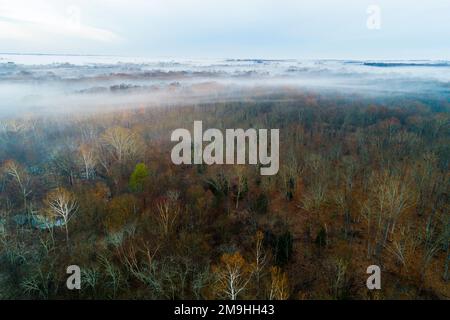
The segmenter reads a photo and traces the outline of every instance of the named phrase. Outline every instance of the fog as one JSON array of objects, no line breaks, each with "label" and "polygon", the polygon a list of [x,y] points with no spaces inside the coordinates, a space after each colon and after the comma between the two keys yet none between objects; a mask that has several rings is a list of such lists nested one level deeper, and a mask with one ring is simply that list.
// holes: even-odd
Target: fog
[{"label": "fog", "polygon": [[308,91],[328,92],[342,95],[357,94],[363,96],[416,95],[448,100],[450,85],[450,62],[444,61],[353,61],[331,60],[264,60],[260,59],[232,60],[204,60],[200,61],[184,60],[156,60],[128,57],[96,56],[10,55],[0,55],[0,117],[19,117],[25,115],[43,116],[57,114],[103,112],[138,107],[169,106],[208,102],[230,101],[250,99],[265,99],[274,94],[284,94]]}]

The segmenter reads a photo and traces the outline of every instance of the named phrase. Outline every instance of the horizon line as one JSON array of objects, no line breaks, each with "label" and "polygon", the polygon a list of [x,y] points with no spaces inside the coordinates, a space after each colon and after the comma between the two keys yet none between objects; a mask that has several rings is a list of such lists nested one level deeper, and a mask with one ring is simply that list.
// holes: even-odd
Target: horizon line
[{"label": "horizon line", "polygon": [[34,52],[0,52],[0,55],[33,56],[57,56],[80,57],[117,57],[136,58],[159,59],[201,60],[216,59],[243,61],[253,61],[257,60],[264,61],[295,61],[302,60],[325,61],[450,61],[450,59],[443,58],[437,59],[424,58],[402,59],[397,58],[395,59],[384,58],[380,59],[366,58],[299,58],[274,58],[252,57],[231,57],[211,58],[189,57],[180,58],[167,56],[163,57],[153,57],[142,55],[133,56],[129,55],[109,54],[93,54],[71,53],[56,53]]}]

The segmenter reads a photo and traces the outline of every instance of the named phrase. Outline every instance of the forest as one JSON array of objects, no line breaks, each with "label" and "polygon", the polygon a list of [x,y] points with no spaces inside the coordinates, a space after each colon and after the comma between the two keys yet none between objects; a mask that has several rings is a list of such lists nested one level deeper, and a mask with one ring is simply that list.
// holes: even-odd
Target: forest
[{"label": "forest", "polygon": [[[376,96],[289,90],[236,100],[135,107],[99,112],[46,115],[23,115],[0,119],[0,299],[317,299],[450,299],[450,213],[449,208],[450,104],[447,100],[411,94]],[[191,128],[194,121],[202,121],[204,128],[280,129],[280,165],[277,175],[261,176],[259,165],[174,165],[171,160],[171,132],[178,128]],[[381,266],[382,290],[370,290],[366,287],[367,269],[371,265]],[[81,290],[68,290],[66,268],[72,265],[80,266]]]}]

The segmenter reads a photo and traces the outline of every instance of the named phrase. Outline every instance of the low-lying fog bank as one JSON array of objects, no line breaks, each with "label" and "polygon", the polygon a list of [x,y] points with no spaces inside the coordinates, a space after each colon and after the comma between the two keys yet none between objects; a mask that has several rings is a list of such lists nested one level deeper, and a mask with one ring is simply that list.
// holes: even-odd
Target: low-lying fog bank
[{"label": "low-lying fog bank", "polygon": [[241,60],[168,61],[158,61],[134,58],[87,56],[11,55],[0,55],[0,117],[16,117],[24,114],[33,115],[58,114],[70,112],[101,112],[128,108],[242,100],[255,98],[266,99],[274,95],[291,94],[308,90],[349,95],[375,96],[386,97],[404,95],[448,101],[450,94],[450,62],[444,61],[352,61],[320,60],[316,61],[247,59]]}]

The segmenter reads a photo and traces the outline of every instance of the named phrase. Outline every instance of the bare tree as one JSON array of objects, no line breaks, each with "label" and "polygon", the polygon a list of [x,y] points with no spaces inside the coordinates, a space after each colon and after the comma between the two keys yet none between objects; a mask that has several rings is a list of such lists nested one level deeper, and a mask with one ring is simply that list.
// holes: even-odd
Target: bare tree
[{"label": "bare tree", "polygon": [[158,219],[163,235],[167,235],[170,231],[175,222],[176,219],[180,212],[180,208],[177,204],[169,200],[165,200],[160,203],[157,206]]},{"label": "bare tree", "polygon": [[255,262],[254,271],[256,279],[256,283],[258,291],[259,291],[261,275],[266,265],[267,261],[267,256],[264,249],[263,244],[264,237],[263,232],[259,231],[256,233],[255,240]]},{"label": "bare tree", "polygon": [[3,173],[12,178],[16,184],[20,191],[23,199],[24,210],[27,211],[27,197],[31,194],[30,185],[31,180],[28,174],[20,164],[13,160],[7,160],[3,165],[2,169]]},{"label": "bare tree", "polygon": [[280,171],[283,183],[285,197],[290,201],[294,196],[295,191],[297,184],[297,180],[301,172],[301,171],[296,158],[292,151],[291,151],[289,155],[286,160],[286,164],[282,166]]},{"label": "bare tree", "polygon": [[68,227],[68,223],[76,212],[78,211],[78,203],[73,193],[70,192],[63,188],[57,188],[47,194],[45,201],[47,206],[50,217],[57,218],[61,218],[65,228],[66,234],[66,241],[69,241]]},{"label": "bare tree", "polygon": [[286,273],[282,271],[279,267],[272,267],[271,272],[271,283],[269,293],[269,299],[272,300],[287,300],[289,296],[289,292],[288,279]]},{"label": "bare tree", "polygon": [[330,172],[328,163],[320,154],[310,154],[305,160],[305,167],[304,172],[307,186],[300,203],[299,206],[308,211],[316,211],[320,216],[320,208],[326,201],[329,187],[328,184],[330,179],[329,172]]},{"label": "bare tree", "polygon": [[127,128],[119,127],[114,127],[106,130],[102,135],[101,139],[104,144],[109,147],[112,154],[115,159],[120,163],[131,157],[138,155],[141,150],[142,150],[143,144],[139,136],[133,131]]},{"label": "bare tree", "polygon": [[335,274],[333,278],[331,279],[332,285],[331,289],[333,290],[333,294],[336,299],[338,299],[342,294],[342,290],[344,289],[346,282],[346,277],[348,265],[348,262],[347,262],[340,258],[338,258],[332,263],[333,269],[334,267]]},{"label": "bare tree", "polygon": [[410,206],[412,200],[411,195],[407,190],[408,186],[402,181],[397,177],[385,177],[388,179],[382,179],[385,181],[379,185],[378,194],[380,201],[380,203],[385,202],[383,205],[386,209],[390,225],[390,230],[391,234],[394,232],[398,218],[403,211]]},{"label": "bare tree", "polygon": [[406,209],[412,205],[413,197],[412,190],[404,180],[397,175],[386,173],[388,172],[383,172],[382,174],[376,175],[374,181],[373,180],[374,186],[375,206],[379,215],[379,227],[382,227],[384,233],[382,242],[384,247],[389,235],[394,233],[397,222],[400,216]]},{"label": "bare tree", "polygon": [[97,163],[97,158],[95,154],[94,149],[93,147],[87,144],[82,144],[79,149],[79,150],[83,164],[85,176],[88,181],[93,174],[94,176],[94,170]]},{"label": "bare tree", "polygon": [[247,182],[243,166],[237,166],[235,171],[236,177],[236,192],[235,190],[236,201],[235,208],[238,209],[239,205],[239,201],[240,199],[246,191],[246,184]]}]

